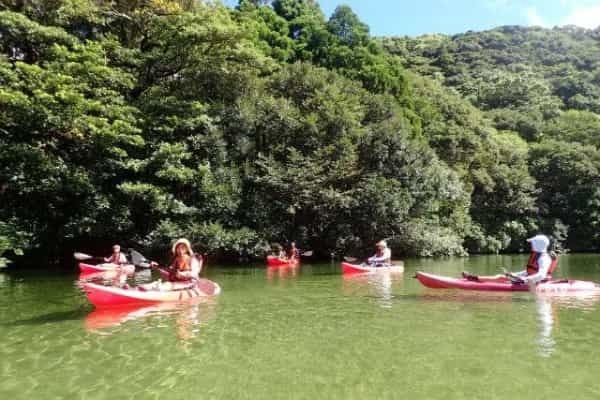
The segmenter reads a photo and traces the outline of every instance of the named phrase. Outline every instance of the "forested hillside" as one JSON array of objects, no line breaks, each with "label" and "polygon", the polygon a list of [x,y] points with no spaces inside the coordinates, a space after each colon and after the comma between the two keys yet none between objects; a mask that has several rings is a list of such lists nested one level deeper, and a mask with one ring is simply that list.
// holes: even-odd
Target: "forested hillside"
[{"label": "forested hillside", "polygon": [[380,238],[388,238],[396,254],[425,256],[524,250],[525,237],[542,230],[573,250],[598,250],[600,213],[600,154],[597,149],[600,105],[600,50],[595,32],[575,29],[500,28],[487,32],[413,38],[374,38],[350,7],[342,6],[326,17],[314,0],[241,1],[234,10],[215,3],[190,0],[106,1],[83,0],[0,1],[0,250],[57,259],[75,249],[113,243],[165,250],[174,237],[187,236],[200,249],[224,256],[262,256],[271,243],[294,240],[322,256],[363,252]]},{"label": "forested hillside", "polygon": [[[580,250],[597,250],[599,245],[600,169],[598,147],[600,143],[600,30],[591,30],[570,26],[551,29],[506,26],[483,32],[470,32],[454,36],[434,35],[415,38],[384,38],[379,41],[388,51],[402,58],[404,66],[417,73],[428,77],[453,90],[483,112],[485,117],[497,131],[521,137],[526,143],[528,178],[535,181],[535,191],[527,196],[535,198],[533,218],[558,239],[563,239],[569,248]],[[473,206],[470,213],[475,221],[482,221]],[[519,139],[512,140],[513,153],[517,153]],[[474,206],[478,204],[475,195],[471,200]]]}]

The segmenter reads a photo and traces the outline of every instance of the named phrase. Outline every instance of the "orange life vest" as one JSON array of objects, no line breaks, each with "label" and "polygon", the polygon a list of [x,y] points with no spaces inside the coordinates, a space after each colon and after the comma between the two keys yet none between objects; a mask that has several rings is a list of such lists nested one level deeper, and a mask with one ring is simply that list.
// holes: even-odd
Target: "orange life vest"
[{"label": "orange life vest", "polygon": [[185,255],[181,257],[176,257],[173,263],[173,269],[176,271],[187,271],[191,270],[191,257],[187,255]]},{"label": "orange life vest", "polygon": [[[533,275],[537,273],[539,269],[539,267],[537,262],[539,258],[542,253],[531,252],[526,267],[527,275]],[[552,273],[557,269],[558,265],[558,257],[554,255],[550,255],[551,259],[551,263],[548,270],[547,276],[551,277]]]}]

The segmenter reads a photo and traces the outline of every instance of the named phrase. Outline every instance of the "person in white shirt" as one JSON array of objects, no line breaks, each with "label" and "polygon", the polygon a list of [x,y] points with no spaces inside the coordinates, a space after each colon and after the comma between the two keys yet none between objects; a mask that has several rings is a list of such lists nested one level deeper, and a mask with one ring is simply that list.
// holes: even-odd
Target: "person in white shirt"
[{"label": "person in white shirt", "polygon": [[118,265],[122,264],[126,264],[128,263],[127,259],[125,255],[121,253],[120,245],[116,244],[112,246],[112,252],[111,256],[103,258],[105,262],[114,264]]},{"label": "person in white shirt", "polygon": [[553,258],[548,252],[550,241],[548,237],[542,234],[540,234],[527,239],[531,247],[531,253],[525,269],[521,271],[513,273],[506,272],[506,273],[493,276],[477,276],[463,271],[463,278],[475,281],[493,281],[498,282],[519,281],[526,284],[536,284],[551,277],[551,275],[557,267],[558,263],[557,258]]},{"label": "person in white shirt", "polygon": [[537,235],[527,240],[531,246],[532,253],[526,266],[526,269],[513,274],[517,276],[526,283],[537,283],[547,278],[551,273],[550,268],[553,260],[548,253],[548,247],[550,243],[549,238],[544,235]]},{"label": "person in white shirt", "polygon": [[391,264],[391,250],[387,247],[387,243],[383,240],[380,241],[375,244],[376,248],[376,253],[371,257],[367,260],[369,265],[374,266],[386,266]]}]

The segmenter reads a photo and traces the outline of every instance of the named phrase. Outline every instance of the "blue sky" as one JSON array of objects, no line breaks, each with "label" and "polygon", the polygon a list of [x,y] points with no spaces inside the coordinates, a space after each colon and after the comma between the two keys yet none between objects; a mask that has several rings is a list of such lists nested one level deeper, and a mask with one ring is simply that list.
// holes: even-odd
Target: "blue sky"
[{"label": "blue sky", "polygon": [[[449,34],[465,32],[469,30],[479,31],[502,25],[542,26],[547,27],[571,24],[593,29],[600,24],[600,0],[344,0],[319,0],[320,7],[328,18],[339,4],[348,4],[364,23],[369,25],[372,35],[381,36],[406,35],[413,36],[429,33],[444,33]],[[223,0],[227,5],[236,5],[238,0]]]}]

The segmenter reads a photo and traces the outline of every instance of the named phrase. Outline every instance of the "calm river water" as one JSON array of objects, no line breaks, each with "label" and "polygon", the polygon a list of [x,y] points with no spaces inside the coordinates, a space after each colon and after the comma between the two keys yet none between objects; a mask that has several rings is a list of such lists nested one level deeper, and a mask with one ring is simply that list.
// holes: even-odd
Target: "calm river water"
[{"label": "calm river water", "polygon": [[[478,273],[497,273],[501,267],[514,270],[525,263],[526,255],[406,260],[402,275],[343,278],[338,264],[304,264],[296,269],[270,270],[261,265],[254,268],[231,268],[208,266],[207,277],[222,285],[223,294],[210,301],[190,305],[119,309],[106,312],[93,309],[80,289],[78,276],[26,271],[0,275],[0,399],[411,399],[600,399],[600,302],[593,298],[542,299],[530,293],[483,293],[434,290],[422,287],[412,276],[417,269],[456,277],[463,269]],[[558,276],[600,281],[600,255],[574,255],[562,256]],[[130,279],[131,283],[151,280],[147,270]]]}]

